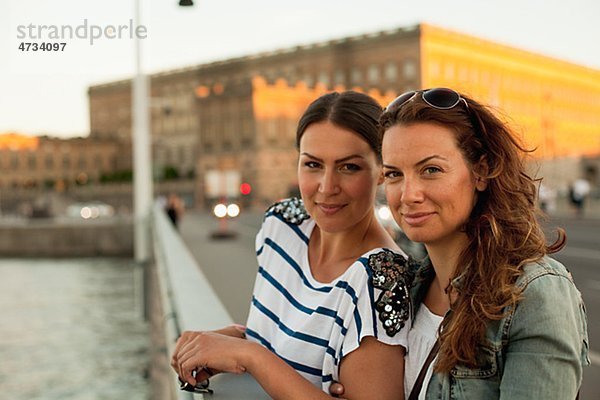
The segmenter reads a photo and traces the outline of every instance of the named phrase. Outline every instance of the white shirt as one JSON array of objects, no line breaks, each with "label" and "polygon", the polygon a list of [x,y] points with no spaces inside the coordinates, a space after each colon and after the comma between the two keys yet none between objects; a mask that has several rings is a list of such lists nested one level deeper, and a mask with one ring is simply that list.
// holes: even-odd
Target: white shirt
[{"label": "white shirt", "polygon": [[[408,348],[405,359],[405,398],[408,398],[418,376],[425,361],[436,341],[439,327],[444,317],[433,313],[422,303],[418,310],[411,328],[408,334]],[[425,400],[428,383],[430,380],[433,372],[434,358],[428,369],[424,379],[422,388],[418,398],[420,400]]]},{"label": "white shirt", "polygon": [[[371,336],[386,344],[406,346],[411,319],[409,314],[403,328],[392,336],[387,334],[374,306],[382,291],[373,286],[369,264],[370,256],[384,252],[392,252],[380,248],[371,250],[352,263],[342,275],[328,283],[318,282],[312,275],[308,258],[308,242],[315,225],[314,219],[307,219],[298,225],[288,222],[280,215],[267,213],[261,230],[257,236],[256,244],[259,269],[256,280],[246,330],[247,338],[262,344],[280,357],[311,383],[327,392],[332,381],[339,381],[338,366],[342,358],[357,348],[364,337]],[[406,310],[411,310],[407,302]]]}]

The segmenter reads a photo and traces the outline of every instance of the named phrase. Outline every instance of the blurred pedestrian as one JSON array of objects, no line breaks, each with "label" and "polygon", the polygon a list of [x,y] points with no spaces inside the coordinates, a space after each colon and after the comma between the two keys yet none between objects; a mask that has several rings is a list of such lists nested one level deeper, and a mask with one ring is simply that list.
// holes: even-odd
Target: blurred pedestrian
[{"label": "blurred pedestrian", "polygon": [[589,182],[583,178],[579,178],[575,180],[570,188],[569,194],[570,196],[570,200],[575,209],[577,216],[583,216],[584,210],[585,201],[589,194],[591,189]]},{"label": "blurred pedestrian", "polygon": [[184,206],[182,200],[174,193],[170,193],[167,199],[165,209],[167,215],[173,224],[175,228],[177,228],[184,211]]},{"label": "blurred pedestrian", "polygon": [[538,196],[539,204],[540,208],[544,213],[551,214],[555,212],[556,208],[556,190],[550,186],[542,182],[541,181],[539,185]]}]

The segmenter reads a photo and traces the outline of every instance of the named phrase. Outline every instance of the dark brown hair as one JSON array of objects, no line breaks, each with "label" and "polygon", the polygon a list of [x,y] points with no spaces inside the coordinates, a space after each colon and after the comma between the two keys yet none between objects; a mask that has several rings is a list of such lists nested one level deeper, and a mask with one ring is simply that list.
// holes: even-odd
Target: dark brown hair
[{"label": "dark brown hair", "polygon": [[346,91],[341,93],[333,92],[321,96],[311,103],[300,119],[298,124],[296,136],[296,145],[299,149],[301,139],[305,131],[310,124],[328,121],[342,128],[355,132],[367,142],[376,154],[378,160],[381,161],[381,153],[382,133],[379,129],[378,121],[382,111],[382,107],[372,98],[368,95],[352,91]]},{"label": "dark brown hair", "polygon": [[525,166],[525,156],[531,152],[522,145],[506,123],[502,121],[487,107],[463,95],[468,107],[462,101],[455,107],[445,110],[437,109],[426,104],[419,94],[399,108],[388,110],[382,114],[381,125],[384,131],[395,125],[409,125],[419,123],[431,123],[450,129],[455,135],[456,143],[468,164],[473,168],[483,160],[487,163],[487,172],[482,177],[487,179],[487,189],[478,195],[476,203],[464,227],[469,242],[461,254],[447,291],[451,302],[451,311],[444,320],[440,329],[441,346],[436,367],[437,371],[448,372],[459,363],[471,366],[477,365],[477,348],[484,343],[486,327],[492,321],[502,319],[508,307],[516,305],[522,295],[514,283],[522,273],[524,265],[541,259],[544,255],[558,251],[564,246],[566,239],[564,231],[559,229],[556,242],[548,246],[538,219],[536,180],[527,174]]}]

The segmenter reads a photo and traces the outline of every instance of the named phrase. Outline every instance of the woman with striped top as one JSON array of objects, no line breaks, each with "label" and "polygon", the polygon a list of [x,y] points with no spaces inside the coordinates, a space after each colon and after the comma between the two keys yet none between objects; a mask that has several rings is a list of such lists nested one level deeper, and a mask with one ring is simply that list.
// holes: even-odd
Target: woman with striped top
[{"label": "woman with striped top", "polygon": [[297,131],[297,146],[299,150],[298,181],[302,199],[288,199],[277,203],[268,209],[256,241],[257,255],[259,266],[246,330],[231,326],[215,332],[185,332],[178,342],[172,364],[182,379],[192,385],[216,372],[250,373],[273,399],[308,399],[331,398],[327,392],[332,381],[344,383],[346,397],[350,399],[404,399],[403,379],[404,357],[411,308],[408,299],[411,269],[407,259],[377,220],[373,211],[377,186],[382,183],[381,140],[378,124],[381,108],[371,97],[355,92],[325,94],[312,103],[301,118]]}]

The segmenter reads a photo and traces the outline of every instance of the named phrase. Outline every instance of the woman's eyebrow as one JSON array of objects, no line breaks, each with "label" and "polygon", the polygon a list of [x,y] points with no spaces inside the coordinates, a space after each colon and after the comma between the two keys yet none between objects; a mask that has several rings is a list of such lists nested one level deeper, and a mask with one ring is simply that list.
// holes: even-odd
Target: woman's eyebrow
[{"label": "woman's eyebrow", "polygon": [[[335,164],[340,163],[347,161],[351,159],[356,158],[364,159],[363,155],[357,154],[354,154],[335,160]],[[300,154],[320,162],[323,162],[323,160],[311,154],[306,152],[303,152]]]},{"label": "woman's eyebrow", "polygon": [[[433,159],[439,159],[444,161],[448,161],[448,159],[440,155],[433,155],[425,158],[415,163],[415,166],[420,166],[432,160]],[[387,164],[383,164],[383,167],[389,169],[398,170],[398,168],[394,166]]]},{"label": "woman's eyebrow", "polygon": [[440,159],[444,161],[448,161],[448,159],[440,155],[434,154],[434,155],[427,157],[416,163],[415,166],[419,166],[426,163],[431,160],[434,159]]}]

